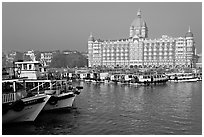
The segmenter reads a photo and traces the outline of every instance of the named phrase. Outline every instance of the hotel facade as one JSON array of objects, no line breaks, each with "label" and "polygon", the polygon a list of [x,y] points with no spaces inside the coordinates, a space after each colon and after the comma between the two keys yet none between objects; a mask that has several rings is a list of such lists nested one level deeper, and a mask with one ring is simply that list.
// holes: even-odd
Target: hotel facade
[{"label": "hotel facade", "polygon": [[193,34],[190,30],[190,26],[188,31],[185,35],[185,37],[181,37],[175,38],[164,35],[160,38],[156,39],[148,39],[148,28],[146,24],[141,15],[140,9],[137,14],[137,18],[133,21],[130,27],[130,31],[129,38],[116,40],[105,40],[95,39],[91,34],[88,40],[88,67],[106,66],[107,67],[138,67],[142,68],[167,67],[171,68],[176,67],[195,67],[195,62],[194,60],[196,52],[194,39]]}]

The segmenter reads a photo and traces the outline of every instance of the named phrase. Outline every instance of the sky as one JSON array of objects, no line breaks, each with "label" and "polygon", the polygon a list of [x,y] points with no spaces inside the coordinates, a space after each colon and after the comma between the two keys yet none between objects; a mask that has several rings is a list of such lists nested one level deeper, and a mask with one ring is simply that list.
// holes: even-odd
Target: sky
[{"label": "sky", "polygon": [[148,38],[152,39],[159,38],[163,35],[167,35],[173,37],[184,37],[190,27],[192,34],[193,32],[197,53],[202,53],[202,2],[172,2],[168,3],[166,2],[162,3],[158,2],[109,2],[64,2],[26,2],[3,2],[2,7],[2,50],[14,50],[19,51],[36,50],[40,51],[61,50],[70,50],[87,51],[87,42],[91,32],[95,39],[110,40],[115,40],[129,37],[129,28],[132,22],[137,16],[138,9],[141,9],[142,17],[146,22],[148,29]]}]

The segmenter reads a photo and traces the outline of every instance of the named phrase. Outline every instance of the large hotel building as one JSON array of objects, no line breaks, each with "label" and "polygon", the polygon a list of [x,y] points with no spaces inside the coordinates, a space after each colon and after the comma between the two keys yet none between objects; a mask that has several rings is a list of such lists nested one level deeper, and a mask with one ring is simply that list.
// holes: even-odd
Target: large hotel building
[{"label": "large hotel building", "polygon": [[130,27],[130,31],[129,38],[116,40],[105,40],[95,39],[91,34],[88,40],[88,66],[91,67],[101,66],[114,67],[118,66],[119,67],[138,67],[142,68],[151,67],[193,67],[195,64],[194,59],[196,50],[195,47],[193,35],[189,28],[188,32],[185,35],[185,37],[174,38],[164,35],[160,38],[156,39],[148,39],[148,28],[145,21],[141,18],[141,11],[139,10],[137,14],[137,18],[133,21]]}]

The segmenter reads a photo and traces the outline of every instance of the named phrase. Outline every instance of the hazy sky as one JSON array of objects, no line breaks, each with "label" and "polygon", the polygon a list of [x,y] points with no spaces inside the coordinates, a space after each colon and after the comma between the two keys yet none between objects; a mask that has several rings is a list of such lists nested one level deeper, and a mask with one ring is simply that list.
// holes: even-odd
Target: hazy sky
[{"label": "hazy sky", "polygon": [[142,12],[142,17],[146,22],[149,30],[148,37],[152,39],[161,37],[162,35],[166,35],[174,37],[184,36],[190,26],[195,38],[195,42],[198,53],[200,53],[202,49],[202,3],[191,3],[193,2],[185,3],[159,3],[157,2],[153,3],[147,2],[143,3],[139,2],[115,2],[111,3],[107,2],[101,3],[81,3],[83,2],[73,3],[70,2],[64,3],[12,3],[11,2],[7,3],[3,2],[2,19],[2,50],[11,50],[24,51],[33,49],[42,51],[59,49],[60,50],[68,49],[72,50],[87,51],[87,41],[91,32],[96,39],[110,40],[114,40],[122,38],[129,38],[129,28],[132,21],[136,18],[138,9],[140,8]]}]

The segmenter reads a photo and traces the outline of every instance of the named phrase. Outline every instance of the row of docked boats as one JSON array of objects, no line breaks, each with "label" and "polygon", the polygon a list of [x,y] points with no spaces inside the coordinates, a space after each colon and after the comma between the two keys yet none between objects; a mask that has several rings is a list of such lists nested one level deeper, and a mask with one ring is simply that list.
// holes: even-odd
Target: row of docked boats
[{"label": "row of docked boats", "polygon": [[[8,76],[2,77],[2,123],[4,124],[17,122],[21,122],[34,121],[38,117],[41,111],[46,111],[64,109],[71,108],[76,97],[80,92],[83,87],[79,86],[73,86],[71,82],[66,80],[46,79],[38,79],[39,68],[40,62],[16,62],[18,70],[16,71],[14,66],[14,73],[17,72],[16,77],[9,78]],[[19,73],[19,69],[20,71],[22,73]],[[4,73],[7,74],[9,73]]]},{"label": "row of docked boats", "polygon": [[[170,82],[193,82],[202,81],[202,73],[198,74],[188,73],[179,73],[161,74],[156,74],[158,73],[150,74],[118,74],[100,73],[90,73],[86,74],[78,74],[78,79],[83,80],[87,82],[100,83],[115,83],[120,84],[139,85],[146,85],[155,84],[153,85],[165,83],[169,81]],[[75,74],[69,74],[69,79],[76,78],[76,74],[74,77],[73,75]]]}]

